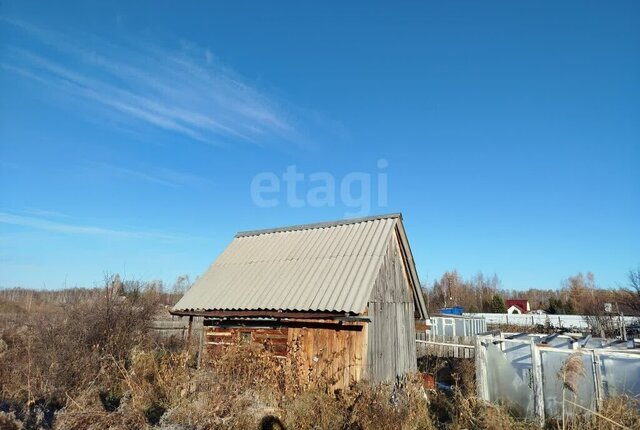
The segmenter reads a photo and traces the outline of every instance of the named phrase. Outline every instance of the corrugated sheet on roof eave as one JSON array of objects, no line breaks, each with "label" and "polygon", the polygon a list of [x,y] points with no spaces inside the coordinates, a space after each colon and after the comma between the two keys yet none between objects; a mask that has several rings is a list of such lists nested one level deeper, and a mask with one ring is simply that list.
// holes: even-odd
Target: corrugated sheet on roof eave
[{"label": "corrugated sheet on roof eave", "polygon": [[256,313],[265,312],[285,313],[290,312],[303,314],[306,313],[319,313],[334,314],[357,315],[361,313],[343,311],[334,309],[300,309],[290,308],[286,309],[264,308],[213,308],[182,308],[173,310],[180,311],[207,312],[258,312]]},{"label": "corrugated sheet on roof eave", "polygon": [[256,236],[258,235],[274,233],[313,229],[326,228],[359,223],[378,220],[396,218],[402,219],[402,213],[390,213],[379,215],[338,220],[333,221],[303,224],[264,229],[243,231],[236,233],[235,238],[243,237]]}]

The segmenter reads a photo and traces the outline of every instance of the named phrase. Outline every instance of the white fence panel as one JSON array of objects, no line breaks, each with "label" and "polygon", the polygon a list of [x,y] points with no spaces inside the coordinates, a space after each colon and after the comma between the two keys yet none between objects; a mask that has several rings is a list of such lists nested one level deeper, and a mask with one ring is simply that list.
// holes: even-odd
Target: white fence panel
[{"label": "white fence panel", "polygon": [[[470,317],[481,317],[485,319],[487,324],[508,324],[521,326],[544,325],[547,321],[555,327],[574,328],[580,329],[589,328],[583,315],[569,315],[525,314],[488,313],[464,313],[463,316]],[[625,324],[629,324],[638,321],[638,317],[624,317]]]}]

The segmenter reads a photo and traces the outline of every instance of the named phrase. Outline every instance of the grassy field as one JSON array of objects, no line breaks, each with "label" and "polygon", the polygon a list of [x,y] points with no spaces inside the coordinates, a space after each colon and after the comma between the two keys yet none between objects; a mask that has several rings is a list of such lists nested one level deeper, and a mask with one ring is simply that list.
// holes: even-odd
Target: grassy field
[{"label": "grassy field", "polygon": [[[515,419],[505,409],[478,401],[474,394],[472,365],[455,367],[453,377],[456,382],[452,393],[442,393],[423,389],[421,375],[411,375],[400,385],[361,382],[343,390],[334,390],[331,375],[309,376],[308,369],[301,368],[294,352],[286,360],[274,358],[258,348],[238,345],[230,348],[221,356],[206,359],[201,367],[196,367],[196,345],[186,345],[181,338],[158,336],[150,327],[152,320],[176,298],[142,283],[120,283],[109,279],[103,288],[52,293],[21,290],[0,291],[0,429],[134,429],[141,428],[186,429],[476,429],[537,428],[535,424]],[[640,428],[640,415],[621,397],[608,402],[602,414],[629,428]],[[619,427],[599,417],[579,416],[566,424],[564,428],[584,430]],[[562,428],[560,423],[550,422],[546,428]]]}]

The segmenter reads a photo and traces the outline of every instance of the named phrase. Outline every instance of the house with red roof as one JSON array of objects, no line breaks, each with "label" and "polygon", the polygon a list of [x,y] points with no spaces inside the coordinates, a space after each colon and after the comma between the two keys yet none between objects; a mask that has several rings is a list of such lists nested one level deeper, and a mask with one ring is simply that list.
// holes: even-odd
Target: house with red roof
[{"label": "house with red roof", "polygon": [[528,300],[524,299],[509,299],[506,301],[507,313],[510,314],[524,314],[530,312],[530,306]]}]

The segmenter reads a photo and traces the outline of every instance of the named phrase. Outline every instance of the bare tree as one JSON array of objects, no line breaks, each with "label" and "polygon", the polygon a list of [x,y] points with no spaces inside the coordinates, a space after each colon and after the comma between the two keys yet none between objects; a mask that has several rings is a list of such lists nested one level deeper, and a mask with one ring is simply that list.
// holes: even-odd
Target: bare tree
[{"label": "bare tree", "polygon": [[628,287],[622,289],[623,296],[625,305],[638,316],[640,313],[640,266],[634,270],[630,270],[628,274]]}]

